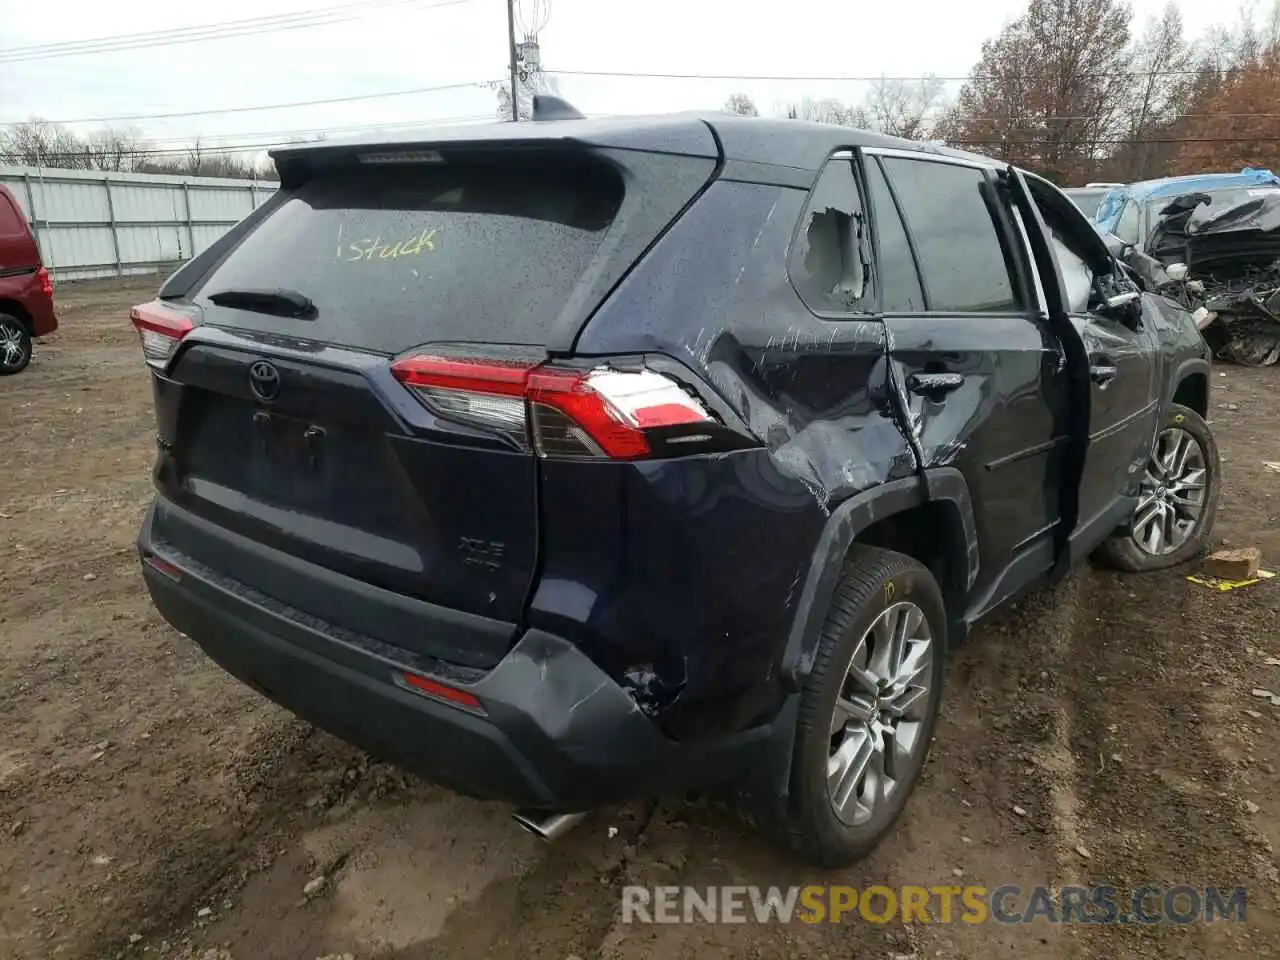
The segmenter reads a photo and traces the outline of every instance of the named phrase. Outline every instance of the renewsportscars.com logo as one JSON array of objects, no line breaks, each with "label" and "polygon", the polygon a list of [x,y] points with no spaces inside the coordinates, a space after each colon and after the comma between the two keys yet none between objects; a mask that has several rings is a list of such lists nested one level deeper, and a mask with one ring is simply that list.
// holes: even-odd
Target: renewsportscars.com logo
[{"label": "renewsportscars.com logo", "polygon": [[1213,922],[1217,920],[1245,921],[1245,888],[1144,885],[1125,892],[1111,885],[1049,887],[1006,884],[993,888],[975,885],[905,886],[895,888],[879,885],[865,887],[814,885],[788,888],[747,886],[622,888],[622,919],[624,923],[840,923],[858,919],[871,923],[960,923],[1140,924]]}]

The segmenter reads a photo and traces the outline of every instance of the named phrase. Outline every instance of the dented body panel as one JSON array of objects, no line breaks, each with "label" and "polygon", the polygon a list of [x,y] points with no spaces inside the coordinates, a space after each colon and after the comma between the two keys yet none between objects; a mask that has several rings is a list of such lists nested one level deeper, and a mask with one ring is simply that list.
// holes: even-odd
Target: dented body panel
[{"label": "dented body panel", "polygon": [[684,458],[657,465],[590,468],[543,464],[543,491],[552,517],[576,502],[589,520],[546,527],[543,580],[531,603],[531,623],[571,629],[563,614],[568,594],[593,598],[580,617],[584,642],[651,709],[663,708],[664,724],[675,736],[729,729],[777,710],[782,692],[778,682],[779,640],[788,634],[825,525],[837,504],[884,483],[915,477],[919,466],[889,401],[884,326],[875,320],[824,320],[810,313],[781,269],[807,194],[801,190],[760,183],[717,182],[670,231],[585,328],[576,345],[579,356],[652,351],[680,359],[738,415],[761,448],[710,458]]},{"label": "dented body panel", "polygon": [[925,470],[952,466],[964,477],[970,498],[981,507],[976,513],[976,533],[980,563],[974,593],[983,608],[996,603],[1007,591],[998,584],[1014,556],[1048,541],[1060,516],[1065,447],[1069,436],[1067,381],[1056,340],[1035,317],[937,317],[889,317],[885,322],[892,333],[894,359],[906,381],[940,367],[963,376],[963,385],[940,397],[914,392],[908,395],[910,423],[919,439]]}]

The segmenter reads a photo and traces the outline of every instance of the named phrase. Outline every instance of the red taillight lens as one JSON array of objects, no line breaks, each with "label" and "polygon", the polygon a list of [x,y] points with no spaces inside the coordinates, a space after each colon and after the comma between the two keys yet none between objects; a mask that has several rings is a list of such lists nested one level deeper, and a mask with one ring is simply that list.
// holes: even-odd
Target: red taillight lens
[{"label": "red taillight lens", "polygon": [[647,431],[679,425],[715,422],[703,405],[666,375],[647,370],[627,371],[599,368],[590,371],[496,360],[415,355],[393,363],[391,372],[428,407],[445,416],[499,432],[527,448],[531,437],[538,454],[544,457],[581,457],[636,459],[651,453]]},{"label": "red taillight lens", "polygon": [[402,383],[428,408],[448,418],[501,434],[523,449],[528,449],[528,433],[524,392],[531,364],[490,360],[449,358],[430,355],[417,355],[400,360],[392,365],[391,372]]},{"label": "red taillight lens", "polygon": [[190,316],[158,302],[153,302],[134,307],[131,313],[131,320],[139,334],[144,358],[149,365],[156,369],[164,370],[183,337],[194,328],[194,323]]},{"label": "red taillight lens", "polygon": [[602,369],[584,373],[539,368],[530,375],[528,396],[534,412],[534,438],[541,455],[602,455],[614,459],[632,459],[645,456],[651,451],[646,430],[712,420],[708,412],[675,382],[654,371],[625,372]]},{"label": "red taillight lens", "polygon": [[404,672],[397,677],[403,685],[417,693],[436,699],[442,700],[471,711],[483,713],[484,711],[479,699],[469,692],[443,684],[429,678],[408,672]]},{"label": "red taillight lens", "polygon": [[53,294],[53,287],[52,280],[47,268],[42,266],[37,270],[36,274],[40,287],[41,294],[47,298],[51,298]]},{"label": "red taillight lens", "polygon": [[166,577],[176,582],[182,581],[183,571],[175,565],[152,554],[144,556],[143,561],[147,566]]}]

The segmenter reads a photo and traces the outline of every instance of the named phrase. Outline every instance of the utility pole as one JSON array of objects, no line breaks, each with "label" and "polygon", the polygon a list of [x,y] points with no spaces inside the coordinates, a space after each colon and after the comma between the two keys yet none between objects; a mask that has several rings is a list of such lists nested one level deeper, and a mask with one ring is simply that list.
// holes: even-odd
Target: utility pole
[{"label": "utility pole", "polygon": [[507,0],[510,80],[510,96],[513,121],[519,121],[517,51],[515,37],[515,23],[514,6],[515,0]]}]

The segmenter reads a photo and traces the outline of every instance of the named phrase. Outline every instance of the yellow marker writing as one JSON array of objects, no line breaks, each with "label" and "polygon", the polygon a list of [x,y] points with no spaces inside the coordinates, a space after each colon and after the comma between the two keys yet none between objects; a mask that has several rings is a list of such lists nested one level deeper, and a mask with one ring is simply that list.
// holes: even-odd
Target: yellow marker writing
[{"label": "yellow marker writing", "polygon": [[347,254],[343,259],[347,262],[359,262],[376,259],[382,260],[416,256],[424,252],[431,252],[435,250],[435,238],[438,231],[433,228],[425,228],[419,235],[400,242],[383,244],[381,237],[361,239],[348,245]]}]

